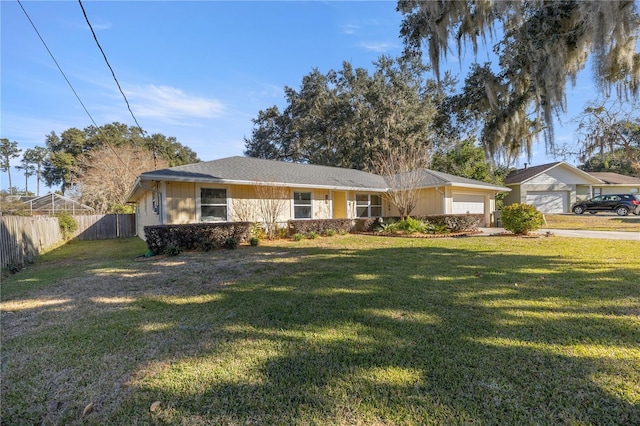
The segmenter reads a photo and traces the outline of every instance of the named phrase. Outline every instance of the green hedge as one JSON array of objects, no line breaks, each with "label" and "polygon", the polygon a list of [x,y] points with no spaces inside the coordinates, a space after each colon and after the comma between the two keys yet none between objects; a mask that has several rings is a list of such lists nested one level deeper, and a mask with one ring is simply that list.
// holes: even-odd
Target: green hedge
[{"label": "green hedge", "polygon": [[[443,226],[452,232],[457,232],[476,231],[484,219],[484,215],[480,214],[462,214],[460,215],[440,215],[412,216],[413,219],[421,220],[435,226]],[[400,217],[386,217],[384,218],[368,218],[356,219],[352,231],[359,232],[373,232],[378,230],[383,223],[394,223],[400,221]]]},{"label": "green hedge", "polygon": [[352,219],[312,219],[310,220],[306,219],[304,220],[290,220],[287,222],[288,226],[288,235],[301,234],[307,234],[313,232],[320,235],[325,235],[330,231],[338,233],[346,233],[350,231],[352,227]]},{"label": "green hedge", "polygon": [[[306,234],[310,232],[315,232],[319,234],[324,235],[331,229],[338,233],[351,232],[374,232],[379,230],[382,224],[387,223],[393,223],[399,221],[399,217],[376,217],[372,218],[340,219],[304,220],[288,220],[288,235],[301,234]],[[476,231],[484,219],[484,215],[480,214],[463,214],[459,215],[439,215],[417,216],[412,218],[421,220],[435,226],[444,226],[452,232]]]},{"label": "green hedge", "polygon": [[150,251],[156,254],[166,253],[167,248],[175,248],[185,250],[190,250],[209,247],[212,245],[219,248],[224,247],[226,242],[230,239],[234,239],[238,243],[249,241],[251,231],[252,223],[248,222],[222,222],[220,223],[210,223],[167,225],[145,226],[144,231],[147,245]]}]

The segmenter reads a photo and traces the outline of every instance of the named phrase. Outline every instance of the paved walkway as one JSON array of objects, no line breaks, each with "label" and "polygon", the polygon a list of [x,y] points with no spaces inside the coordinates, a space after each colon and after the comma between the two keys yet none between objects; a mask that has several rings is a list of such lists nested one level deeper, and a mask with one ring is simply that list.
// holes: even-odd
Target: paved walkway
[{"label": "paved walkway", "polygon": [[[549,232],[557,236],[575,237],[582,238],[610,239],[619,240],[633,240],[640,241],[640,232],[601,231],[575,230],[545,229],[544,228],[535,232],[544,234]],[[493,227],[491,228],[479,228],[484,233],[479,235],[484,235],[486,236],[506,232],[504,228],[499,228]]]}]

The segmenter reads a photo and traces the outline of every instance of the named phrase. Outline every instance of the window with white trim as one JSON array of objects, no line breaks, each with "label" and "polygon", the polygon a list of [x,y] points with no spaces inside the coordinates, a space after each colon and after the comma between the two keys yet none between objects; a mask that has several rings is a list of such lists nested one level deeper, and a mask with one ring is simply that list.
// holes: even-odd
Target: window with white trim
[{"label": "window with white trim", "polygon": [[311,192],[294,192],[293,199],[294,219],[311,219],[312,215],[312,201]]},{"label": "window with white trim", "polygon": [[227,213],[228,209],[227,202],[227,191],[223,188],[200,188],[200,221],[205,222],[227,221]]},{"label": "window with white trim", "polygon": [[382,216],[382,198],[380,195],[370,194],[356,194],[356,217],[378,217]]}]

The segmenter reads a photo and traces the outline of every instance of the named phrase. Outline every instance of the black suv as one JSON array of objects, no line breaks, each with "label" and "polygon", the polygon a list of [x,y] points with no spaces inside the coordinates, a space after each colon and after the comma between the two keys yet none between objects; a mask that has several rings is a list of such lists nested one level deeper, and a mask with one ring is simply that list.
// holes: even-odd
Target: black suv
[{"label": "black suv", "polygon": [[588,200],[577,203],[572,207],[572,211],[576,214],[582,214],[586,211],[592,214],[605,211],[612,211],[621,216],[626,216],[630,211],[636,215],[640,214],[640,198],[633,194],[607,194],[598,196],[597,196]]}]

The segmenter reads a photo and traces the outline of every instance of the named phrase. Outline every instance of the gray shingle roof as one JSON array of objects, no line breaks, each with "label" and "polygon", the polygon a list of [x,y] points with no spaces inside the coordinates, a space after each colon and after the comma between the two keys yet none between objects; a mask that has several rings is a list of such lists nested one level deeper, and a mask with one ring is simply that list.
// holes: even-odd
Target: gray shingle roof
[{"label": "gray shingle roof", "polygon": [[230,183],[240,183],[271,182],[300,187],[330,187],[344,189],[356,189],[385,190],[387,185],[383,177],[362,171],[333,167],[286,162],[248,157],[236,156],[232,157],[180,166],[144,173],[140,176],[141,180],[173,180]]},{"label": "gray shingle roof", "polygon": [[501,191],[508,190],[508,188],[467,178],[457,176],[441,172],[425,169],[422,184],[425,187],[429,187],[446,185],[475,187],[492,188]]},{"label": "gray shingle roof", "polygon": [[603,181],[608,184],[617,184],[640,185],[640,178],[633,177],[611,172],[587,172],[591,175]]},{"label": "gray shingle roof", "polygon": [[529,179],[536,176],[541,173],[556,166],[562,162],[553,162],[555,163],[542,164],[544,165],[533,166],[515,170],[511,172],[506,176],[505,180],[505,184],[515,184],[524,182]]},{"label": "gray shingle roof", "polygon": [[[295,163],[247,157],[235,156],[216,160],[191,164],[142,173],[140,177],[141,181],[163,180],[178,181],[247,184],[252,184],[256,182],[277,183],[292,187],[311,187],[330,188],[343,190],[385,191],[390,187],[383,176],[351,169]],[[490,189],[497,191],[510,191],[507,188],[475,180],[460,177],[440,172],[424,169],[421,187],[458,186],[475,188]]]}]

